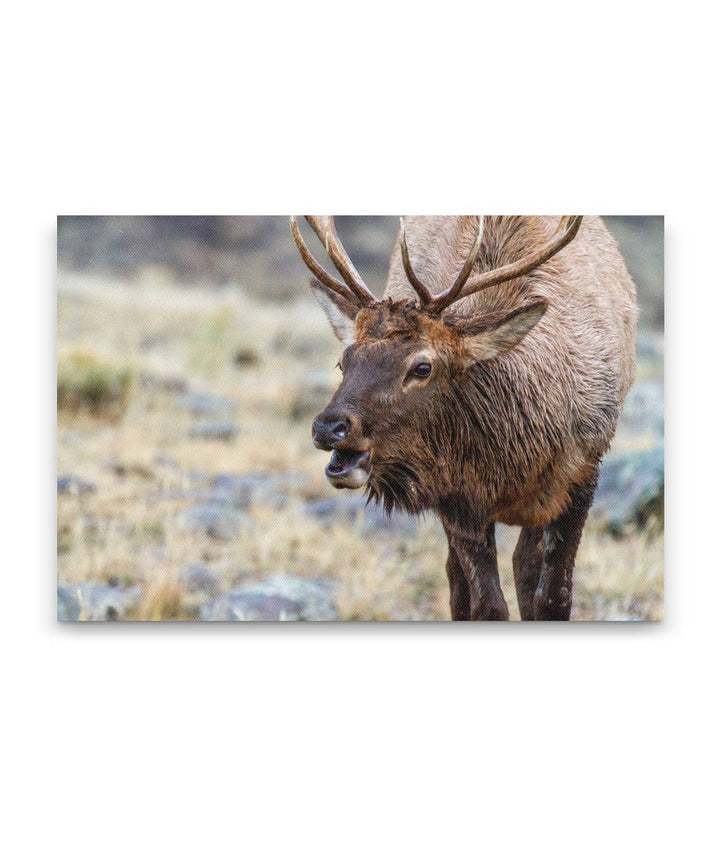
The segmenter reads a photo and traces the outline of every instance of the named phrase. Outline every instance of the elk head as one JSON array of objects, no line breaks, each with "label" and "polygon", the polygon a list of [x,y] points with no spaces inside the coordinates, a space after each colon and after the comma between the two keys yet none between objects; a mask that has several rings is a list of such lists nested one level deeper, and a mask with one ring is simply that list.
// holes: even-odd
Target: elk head
[{"label": "elk head", "polygon": [[405,272],[418,300],[376,300],[355,269],[337,235],[332,216],[309,216],[305,217],[322,242],[342,281],[325,271],[310,252],[300,232],[296,218],[291,217],[291,230],[303,260],[314,275],[311,285],[336,334],[346,347],[339,363],[344,378],[327,407],[313,420],[312,437],[317,448],[333,452],[325,474],[332,485],[338,488],[360,488],[367,485],[377,493],[389,490],[388,472],[412,474],[414,458],[423,453],[429,461],[441,453],[431,439],[443,430],[443,420],[456,409],[458,385],[471,367],[482,361],[491,360],[513,349],[540,320],[547,309],[545,302],[534,302],[501,317],[487,318],[468,317],[452,311],[451,306],[462,297],[526,274],[553,256],[577,234],[582,217],[564,217],[554,237],[522,259],[470,278],[482,242],[484,217],[479,217],[476,239],[454,284],[434,296],[412,268],[403,221],[401,219],[400,246]]}]

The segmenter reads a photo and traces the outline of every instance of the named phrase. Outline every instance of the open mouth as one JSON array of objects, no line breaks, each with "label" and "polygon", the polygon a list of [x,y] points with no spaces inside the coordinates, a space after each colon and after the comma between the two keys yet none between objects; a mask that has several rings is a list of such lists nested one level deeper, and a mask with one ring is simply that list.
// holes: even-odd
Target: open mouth
[{"label": "open mouth", "polygon": [[359,451],[348,449],[335,449],[325,471],[327,477],[331,484],[338,488],[347,488],[354,489],[363,487],[367,482],[369,475],[369,470],[367,466],[370,456],[369,451]]}]

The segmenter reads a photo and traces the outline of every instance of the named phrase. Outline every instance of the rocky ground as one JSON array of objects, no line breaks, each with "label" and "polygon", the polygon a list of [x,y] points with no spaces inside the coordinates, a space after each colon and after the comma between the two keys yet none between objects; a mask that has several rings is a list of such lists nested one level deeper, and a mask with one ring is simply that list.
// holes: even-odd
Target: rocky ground
[{"label": "rocky ground", "polygon": [[[325,404],[338,379],[334,368],[339,349],[316,305],[305,297],[283,304],[256,301],[237,289],[180,288],[151,278],[115,281],[71,274],[59,278],[59,365],[92,355],[97,365],[87,406],[70,395],[58,414],[58,617],[62,620],[435,620],[448,618],[444,536],[435,519],[387,518],[355,493],[333,491],[322,476],[326,458],[309,441],[309,420]],[[645,331],[638,341],[639,379],[628,400],[616,441],[605,463],[596,502],[577,560],[574,619],[639,620],[663,617],[663,430],[662,335]],[[518,618],[510,559],[518,531],[500,527],[498,545],[503,586],[514,618]],[[132,379],[103,411],[99,391],[112,384],[113,375]]]}]

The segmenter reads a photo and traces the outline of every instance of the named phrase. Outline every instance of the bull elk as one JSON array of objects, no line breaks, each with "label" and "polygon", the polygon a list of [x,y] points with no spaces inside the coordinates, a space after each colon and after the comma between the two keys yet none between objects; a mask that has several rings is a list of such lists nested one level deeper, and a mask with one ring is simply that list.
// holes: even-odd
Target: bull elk
[{"label": "bull elk", "polygon": [[436,511],[447,535],[451,617],[455,620],[507,620],[509,615],[499,581],[494,530],[496,522],[522,527],[512,560],[520,616],[525,620],[569,620],[575,557],[596,486],[599,463],[614,435],[623,400],[635,377],[636,291],[615,242],[599,217],[500,216],[410,217],[400,223],[383,300],[377,300],[358,274],[338,236],[332,216],[307,216],[307,221],[322,242],[341,279],[327,272],[312,255],[293,216],[290,229],[303,259],[313,275],[312,288],[345,350],[339,363],[343,376],[338,390],[311,426],[315,447],[333,453],[325,473],[333,487],[364,489],[390,513],[396,507],[412,513]]}]

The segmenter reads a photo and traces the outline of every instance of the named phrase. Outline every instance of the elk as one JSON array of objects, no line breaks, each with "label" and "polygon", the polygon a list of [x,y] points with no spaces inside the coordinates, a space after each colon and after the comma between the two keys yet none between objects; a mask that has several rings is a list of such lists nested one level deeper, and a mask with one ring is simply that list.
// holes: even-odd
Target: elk
[{"label": "elk", "polygon": [[332,453],[325,475],[335,488],[363,489],[389,513],[396,507],[415,514],[434,510],[440,518],[448,540],[447,572],[452,620],[508,620],[509,614],[499,581],[495,539],[495,523],[522,527],[513,556],[514,581],[522,620],[570,620],[575,558],[597,482],[599,464],[613,437],[624,398],[635,377],[636,291],[616,244],[600,217],[502,216],[409,217],[401,220],[382,301],[375,298],[352,264],[330,216],[306,216],[341,278],[324,269],[309,250],[294,216],[290,229],[303,260],[313,275],[311,287],[345,349],[339,363],[343,379],[330,402],[311,424],[314,446]]}]

